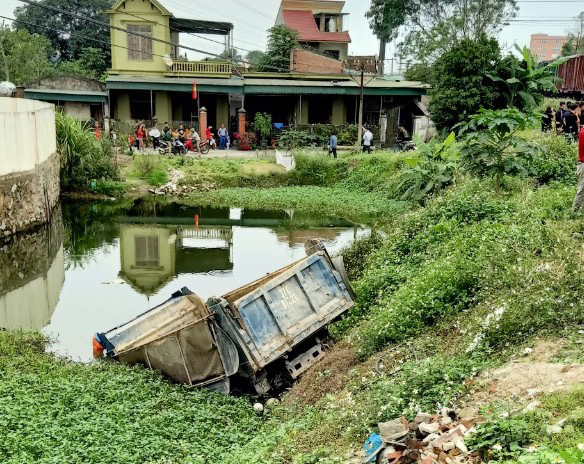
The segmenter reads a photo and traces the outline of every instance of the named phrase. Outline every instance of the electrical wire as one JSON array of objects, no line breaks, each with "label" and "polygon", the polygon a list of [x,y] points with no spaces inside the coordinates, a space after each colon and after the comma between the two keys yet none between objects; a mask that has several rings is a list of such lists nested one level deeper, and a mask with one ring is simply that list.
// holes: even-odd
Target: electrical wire
[{"label": "electrical wire", "polygon": [[[118,30],[128,34],[144,38],[176,47],[219,58],[225,59],[224,56],[199,49],[182,45],[136,32],[131,32],[123,28],[116,26],[91,18],[84,17],[78,14],[60,9],[49,5],[41,4],[31,0],[17,0],[26,4],[39,7],[47,10],[64,14],[96,24],[102,25],[111,29]],[[265,68],[272,69],[276,71],[289,73],[291,69],[286,69],[273,66],[264,66]],[[243,60],[238,60],[239,62],[253,66],[253,64]],[[66,31],[62,31],[63,33],[67,33]]]}]

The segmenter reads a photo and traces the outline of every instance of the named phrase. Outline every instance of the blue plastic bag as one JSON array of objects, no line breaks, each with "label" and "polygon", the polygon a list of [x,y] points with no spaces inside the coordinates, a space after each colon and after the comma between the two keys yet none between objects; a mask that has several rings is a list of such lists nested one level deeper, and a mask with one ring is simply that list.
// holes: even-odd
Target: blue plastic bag
[{"label": "blue plastic bag", "polygon": [[375,461],[378,453],[383,449],[383,442],[381,437],[377,433],[372,433],[364,444],[363,446],[363,450],[366,456],[364,463],[371,463]]}]

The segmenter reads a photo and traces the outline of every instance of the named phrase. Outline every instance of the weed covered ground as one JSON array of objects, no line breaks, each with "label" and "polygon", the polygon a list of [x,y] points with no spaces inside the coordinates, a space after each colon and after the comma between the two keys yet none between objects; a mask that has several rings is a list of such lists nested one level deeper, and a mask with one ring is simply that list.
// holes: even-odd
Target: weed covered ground
[{"label": "weed covered ground", "polygon": [[[360,462],[355,453],[379,422],[405,416],[411,419],[420,411],[432,413],[443,406],[462,406],[480,398],[484,419],[467,446],[481,453],[484,461],[540,463],[581,462],[584,436],[582,390],[577,387],[538,392],[536,407],[523,411],[534,398],[518,395],[489,397],[489,372],[502,372],[542,338],[561,347],[546,363],[582,363],[579,343],[584,342],[583,254],[584,226],[582,215],[570,212],[575,189],[575,148],[559,137],[530,136],[541,149],[530,163],[527,177],[503,177],[501,192],[495,193],[495,180],[459,174],[448,187],[417,202],[403,200],[404,157],[387,152],[372,157],[352,156],[337,161],[301,155],[296,174],[276,174],[287,182],[275,188],[236,188],[220,189],[184,200],[231,206],[312,208],[316,211],[369,212],[376,216],[378,233],[359,241],[344,253],[358,305],[330,330],[339,343],[324,360],[295,385],[279,406],[258,418],[246,399],[225,398],[172,385],[141,369],[114,365],[78,366],[43,355],[39,338],[0,333],[0,434],[10,438],[0,444],[0,459],[12,463],[43,458],[37,462],[115,462],[296,464]],[[549,435],[547,427],[562,422],[561,433]],[[60,441],[50,455],[51,442]]]},{"label": "weed covered ground", "polygon": [[120,464],[133,463],[185,463],[200,464],[219,461],[233,449],[242,446],[257,429],[260,421],[249,406],[249,401],[197,390],[189,390],[161,379],[159,375],[140,368],[133,369],[113,363],[97,363],[89,365],[80,365],[57,359],[45,352],[45,340],[39,335],[0,332],[0,462],[5,464],[102,463]]}]

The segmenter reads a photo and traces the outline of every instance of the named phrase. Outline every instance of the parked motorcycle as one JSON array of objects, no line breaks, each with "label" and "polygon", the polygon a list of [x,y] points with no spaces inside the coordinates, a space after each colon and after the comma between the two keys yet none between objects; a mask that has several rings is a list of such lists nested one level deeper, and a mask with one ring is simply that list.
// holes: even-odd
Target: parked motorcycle
[{"label": "parked motorcycle", "polygon": [[410,139],[402,139],[398,138],[397,140],[396,138],[396,146],[397,150],[401,152],[404,151],[413,151],[417,150],[417,147],[414,141]]}]

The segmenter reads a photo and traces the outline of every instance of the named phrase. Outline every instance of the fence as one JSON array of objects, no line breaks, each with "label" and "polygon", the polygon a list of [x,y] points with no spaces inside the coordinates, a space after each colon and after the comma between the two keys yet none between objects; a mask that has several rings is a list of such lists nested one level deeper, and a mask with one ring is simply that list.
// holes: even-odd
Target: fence
[{"label": "fence", "polygon": [[178,74],[192,74],[203,75],[207,74],[216,75],[218,74],[231,75],[232,71],[232,64],[223,62],[201,61],[176,61],[170,68],[170,72]]}]

